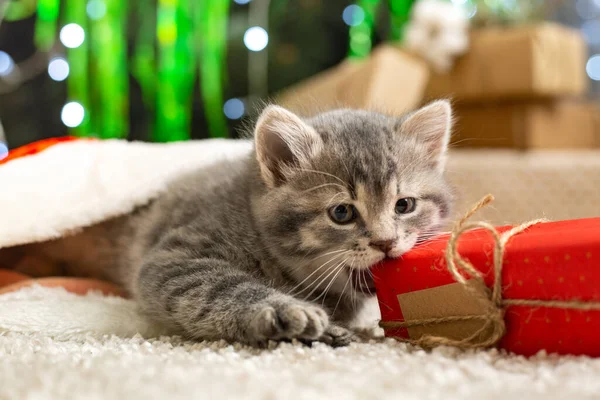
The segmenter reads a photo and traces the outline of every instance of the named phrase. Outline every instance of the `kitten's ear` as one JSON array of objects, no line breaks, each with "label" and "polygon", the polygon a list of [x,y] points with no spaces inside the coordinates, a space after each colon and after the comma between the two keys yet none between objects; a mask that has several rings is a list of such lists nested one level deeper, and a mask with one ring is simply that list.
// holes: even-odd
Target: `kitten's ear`
[{"label": "kitten's ear", "polygon": [[294,114],[281,107],[271,105],[264,110],[258,120],[255,130],[255,145],[257,158],[263,179],[269,187],[274,187],[284,182],[288,173],[295,167],[307,166],[311,158],[315,156],[322,150],[322,140],[316,131]]},{"label": "kitten's ear", "polygon": [[411,114],[402,122],[401,129],[402,133],[406,135],[415,137],[426,146],[426,150],[432,164],[436,168],[441,171],[445,168],[446,154],[451,134],[452,122],[452,109],[449,101],[445,100],[438,100],[422,108]]}]

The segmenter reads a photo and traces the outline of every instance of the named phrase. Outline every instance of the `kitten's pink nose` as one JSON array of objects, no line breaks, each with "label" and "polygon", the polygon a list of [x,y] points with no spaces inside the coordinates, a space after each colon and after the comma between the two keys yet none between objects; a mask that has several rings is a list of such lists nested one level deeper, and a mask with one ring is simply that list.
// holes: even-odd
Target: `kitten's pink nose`
[{"label": "kitten's pink nose", "polygon": [[396,244],[396,240],[394,239],[389,239],[385,240],[377,240],[370,242],[370,246],[377,248],[387,255],[393,248]]}]

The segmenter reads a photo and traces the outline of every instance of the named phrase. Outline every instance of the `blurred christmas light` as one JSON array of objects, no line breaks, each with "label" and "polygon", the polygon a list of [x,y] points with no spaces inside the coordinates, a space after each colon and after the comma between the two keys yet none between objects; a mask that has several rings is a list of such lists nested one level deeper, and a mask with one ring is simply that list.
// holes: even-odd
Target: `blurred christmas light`
[{"label": "blurred christmas light", "polygon": [[[477,4],[472,0],[451,0],[452,4],[456,7],[463,10],[468,18],[470,19],[474,17],[477,13]],[[492,6],[498,7],[493,2]]]},{"label": "blurred christmas light", "polygon": [[589,59],[586,65],[586,71],[588,75],[591,79],[596,81],[600,81],[600,54],[596,54],[589,58]]},{"label": "blurred christmas light", "polygon": [[251,0],[234,0],[234,2],[238,4],[243,5],[250,3]]},{"label": "blurred christmas light", "polygon": [[575,4],[575,8],[578,15],[583,19],[593,19],[599,14],[600,10],[595,1],[596,0],[577,0]]},{"label": "blurred christmas light", "polygon": [[5,52],[4,51],[0,51],[0,76],[7,76],[13,71],[14,67],[14,62],[10,56]]},{"label": "blurred christmas light", "polygon": [[245,45],[249,50],[257,52],[263,50],[267,46],[269,38],[266,30],[261,27],[256,26],[250,28],[245,32],[243,40]]},{"label": "blurred christmas light", "polygon": [[57,25],[60,12],[60,0],[37,0],[37,20],[35,26],[35,43],[37,47],[43,50],[48,51],[54,46],[57,28]]},{"label": "blurred christmas light", "polygon": [[0,142],[0,160],[1,160],[7,157],[9,153],[9,151],[7,145],[4,143]]},{"label": "blurred christmas light", "polygon": [[470,4],[470,5],[466,7],[467,15],[468,18],[470,19],[474,17],[477,13],[478,9],[476,4]]},{"label": "blurred christmas light", "polygon": [[89,0],[86,7],[86,12],[89,18],[93,20],[98,20],[102,18],[106,15],[106,3],[102,0]]},{"label": "blurred christmas light", "polygon": [[369,34],[365,32],[353,32],[350,38],[350,42],[349,46],[351,51],[356,54],[368,54],[371,49],[372,43],[371,38]]},{"label": "blurred christmas light", "polygon": [[85,114],[85,110],[81,104],[77,102],[69,102],[63,106],[61,114],[61,119],[64,124],[68,127],[73,128],[79,126],[83,122]]},{"label": "blurred christmas light", "polygon": [[223,107],[223,111],[226,117],[230,119],[239,119],[244,115],[245,111],[245,105],[241,100],[236,98],[232,98],[225,102]]},{"label": "blurred christmas light", "polygon": [[[372,43],[371,39],[373,34],[375,17],[378,7],[380,4],[380,0],[356,0],[365,15],[362,22],[354,26],[350,26],[349,31],[349,48],[348,57],[356,59],[361,59],[367,57],[371,49]],[[400,41],[403,33],[402,25],[406,22],[406,15],[404,15],[406,10],[406,1],[400,2],[390,2],[391,24],[391,28],[390,37],[395,41]]]},{"label": "blurred christmas light", "polygon": [[600,21],[596,20],[588,21],[583,23],[581,29],[586,39],[589,44],[596,45],[600,44]]},{"label": "blurred christmas light", "polygon": [[519,6],[516,0],[503,0],[501,3],[501,7],[503,7],[505,9],[512,10],[516,10]]},{"label": "blurred christmas light", "polygon": [[364,21],[365,13],[361,6],[355,5],[348,5],[343,11],[342,18],[345,23],[350,26],[356,26],[360,24]]},{"label": "blurred christmas light", "polygon": [[65,46],[69,48],[76,48],[80,46],[84,42],[85,38],[85,32],[81,26],[75,23],[71,23],[64,26],[61,30],[59,36],[60,40],[63,44]]},{"label": "blurred christmas light", "polygon": [[68,62],[63,58],[58,57],[53,59],[49,62],[48,69],[48,73],[51,78],[56,81],[64,81],[68,77],[70,70]]}]

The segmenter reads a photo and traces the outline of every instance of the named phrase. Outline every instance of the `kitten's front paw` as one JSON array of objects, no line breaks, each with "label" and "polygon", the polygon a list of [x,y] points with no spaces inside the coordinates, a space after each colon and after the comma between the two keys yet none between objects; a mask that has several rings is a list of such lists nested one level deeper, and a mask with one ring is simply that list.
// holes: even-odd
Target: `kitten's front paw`
[{"label": "kitten's front paw", "polygon": [[329,318],[326,312],[320,307],[300,302],[290,302],[277,305],[271,305],[261,309],[251,323],[252,330],[256,336],[256,340],[271,340],[302,339],[315,340],[321,337],[329,323]]},{"label": "kitten's front paw", "polygon": [[330,324],[327,328],[323,335],[318,339],[321,342],[328,344],[333,347],[341,347],[349,345],[352,341],[357,341],[358,339],[355,334],[351,331],[345,328],[336,325]]}]

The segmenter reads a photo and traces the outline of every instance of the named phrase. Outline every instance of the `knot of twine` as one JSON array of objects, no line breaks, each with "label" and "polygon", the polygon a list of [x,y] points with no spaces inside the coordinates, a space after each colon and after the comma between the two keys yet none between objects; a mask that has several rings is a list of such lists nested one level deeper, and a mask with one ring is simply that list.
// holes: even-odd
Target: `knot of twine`
[{"label": "knot of twine", "polygon": [[[494,200],[493,196],[489,194],[482,199],[456,223],[451,233],[445,253],[447,269],[458,283],[462,284],[465,290],[471,294],[475,300],[481,302],[484,312],[477,315],[447,316],[435,318],[418,319],[407,321],[380,321],[379,325],[383,328],[407,328],[419,326],[429,326],[452,322],[475,321],[482,321],[481,327],[468,337],[457,339],[431,335],[424,335],[415,340],[399,337],[394,338],[424,347],[433,347],[443,345],[465,348],[477,348],[490,347],[496,345],[504,335],[506,330],[504,318],[504,313],[506,306],[515,305],[582,310],[600,310],[600,302],[596,302],[524,299],[504,299],[502,291],[502,275],[503,261],[506,245],[512,237],[541,222],[546,222],[546,219],[538,219],[523,223],[501,234],[491,224],[482,221],[466,223],[477,211],[486,206]],[[458,251],[458,240],[465,232],[476,228],[481,228],[491,233],[494,242],[493,261],[494,282],[491,288],[486,286],[483,275],[468,261],[461,256]]]}]

